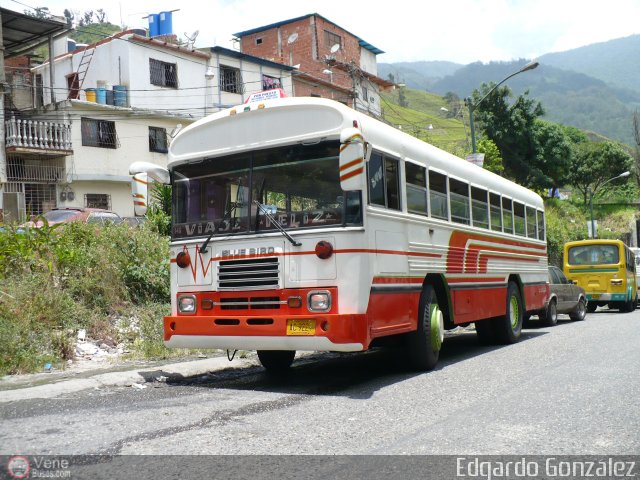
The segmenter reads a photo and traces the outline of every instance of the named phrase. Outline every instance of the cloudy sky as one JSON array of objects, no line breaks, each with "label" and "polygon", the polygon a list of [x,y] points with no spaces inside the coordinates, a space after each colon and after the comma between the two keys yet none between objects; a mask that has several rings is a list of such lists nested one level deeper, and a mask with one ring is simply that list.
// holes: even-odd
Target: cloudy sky
[{"label": "cloudy sky", "polygon": [[567,50],[589,44],[640,33],[640,0],[433,0],[380,2],[356,0],[325,0],[321,2],[308,2],[297,0],[281,0],[274,2],[250,0],[208,0],[204,2],[169,0],[142,1],[138,0],[116,1],[80,0],[0,0],[0,6],[17,11],[27,10],[31,7],[47,6],[52,14],[62,15],[65,7],[80,14],[88,10],[104,9],[110,22],[134,28],[148,26],[142,18],[149,13],[181,9],[173,14],[174,33],[181,37],[199,31],[195,47],[221,46],[233,49],[232,34],[311,13],[317,13],[386,52],[378,57],[379,62],[445,60],[460,63],[537,57],[545,53]]}]

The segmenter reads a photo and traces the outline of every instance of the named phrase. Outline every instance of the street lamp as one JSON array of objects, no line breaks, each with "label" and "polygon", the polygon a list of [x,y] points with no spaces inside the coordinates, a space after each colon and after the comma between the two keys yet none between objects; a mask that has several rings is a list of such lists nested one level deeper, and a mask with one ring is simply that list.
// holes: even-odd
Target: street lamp
[{"label": "street lamp", "polygon": [[[590,206],[591,228],[592,238],[597,238],[597,233],[595,228],[593,210],[593,192],[591,188],[589,188],[589,198]],[[604,186],[605,184],[620,178],[625,178],[630,175],[630,171],[626,171],[621,174],[615,177],[609,179],[602,183],[600,187]]]},{"label": "street lamp", "polygon": [[523,66],[522,68],[506,77],[491,88],[487,94],[474,104],[471,97],[466,97],[465,102],[469,109],[470,129],[471,133],[472,153],[476,154],[476,143],[474,121],[474,112],[478,105],[484,101],[496,88],[514,76],[529,70],[535,69],[540,64],[536,61],[532,61]]}]

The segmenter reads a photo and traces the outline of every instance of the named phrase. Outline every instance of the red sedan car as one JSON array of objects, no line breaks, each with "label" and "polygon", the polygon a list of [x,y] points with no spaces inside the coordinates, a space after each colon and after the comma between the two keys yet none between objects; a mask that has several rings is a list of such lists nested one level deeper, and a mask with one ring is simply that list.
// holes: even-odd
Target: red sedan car
[{"label": "red sedan car", "polygon": [[[41,217],[45,218],[49,225],[72,222],[77,221],[87,223],[96,223],[100,224],[111,223],[118,223],[122,222],[122,218],[116,213],[108,210],[92,208],[72,207],[67,208],[56,208],[44,213]],[[41,227],[43,222],[40,216],[31,221],[21,225],[24,227]]]}]

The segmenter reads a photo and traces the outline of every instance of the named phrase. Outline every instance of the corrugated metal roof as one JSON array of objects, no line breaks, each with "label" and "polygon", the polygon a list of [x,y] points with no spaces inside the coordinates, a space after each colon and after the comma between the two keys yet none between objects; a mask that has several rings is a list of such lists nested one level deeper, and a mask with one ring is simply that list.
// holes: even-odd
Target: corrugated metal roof
[{"label": "corrugated metal roof", "polygon": [[325,21],[332,24],[348,33],[357,39],[361,47],[377,55],[385,52],[365,41],[347,30],[324,17],[316,13],[312,13],[299,17],[282,21],[248,30],[232,34],[236,37],[241,37],[275,28],[302,20],[314,16],[321,18]]},{"label": "corrugated metal roof", "polygon": [[35,17],[3,8],[0,8],[0,13],[2,20],[2,39],[5,51],[3,56],[8,57],[23,54],[48,40],[49,35],[56,35],[68,29],[66,21],[53,18],[45,19]]}]

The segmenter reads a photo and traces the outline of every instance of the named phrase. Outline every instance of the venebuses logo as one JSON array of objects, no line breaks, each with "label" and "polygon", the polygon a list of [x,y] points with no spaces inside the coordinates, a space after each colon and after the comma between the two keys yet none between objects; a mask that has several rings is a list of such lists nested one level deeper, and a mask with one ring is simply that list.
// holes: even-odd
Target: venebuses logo
[{"label": "venebuses logo", "polygon": [[28,477],[30,472],[30,464],[28,458],[23,456],[14,456],[9,459],[7,466],[7,472],[11,478],[19,479],[23,479]]}]

